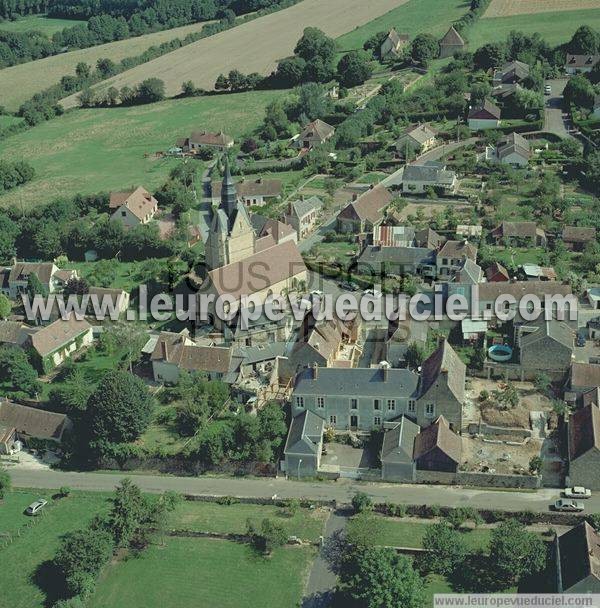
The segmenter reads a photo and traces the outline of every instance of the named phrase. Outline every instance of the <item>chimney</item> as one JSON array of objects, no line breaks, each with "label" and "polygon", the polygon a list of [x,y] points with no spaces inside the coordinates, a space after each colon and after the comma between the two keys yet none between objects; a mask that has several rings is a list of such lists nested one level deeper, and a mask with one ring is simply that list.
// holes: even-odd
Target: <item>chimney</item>
[{"label": "chimney", "polygon": [[382,378],[383,382],[387,382],[388,378],[388,374],[390,366],[390,364],[386,361],[381,361],[379,365],[380,368],[382,372]]},{"label": "chimney", "polygon": [[352,197],[352,201],[355,202],[358,198],[358,194],[356,193],[354,193]]},{"label": "chimney", "polygon": [[165,361],[168,360],[168,346],[166,340],[162,340],[161,343],[162,357]]},{"label": "chimney", "polygon": [[312,367],[313,373],[313,380],[317,380],[318,378],[318,364],[314,363]]}]

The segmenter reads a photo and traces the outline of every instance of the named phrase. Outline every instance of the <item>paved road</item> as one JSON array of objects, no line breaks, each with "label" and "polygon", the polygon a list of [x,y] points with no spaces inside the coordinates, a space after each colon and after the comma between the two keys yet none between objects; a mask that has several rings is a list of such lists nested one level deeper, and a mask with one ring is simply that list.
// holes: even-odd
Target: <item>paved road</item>
[{"label": "paved road", "polygon": [[563,91],[568,81],[567,77],[560,79],[549,80],[545,83],[550,85],[552,89],[552,93],[547,99],[545,111],[544,131],[553,133],[562,138],[570,138],[573,136],[568,132],[569,125],[568,120],[564,118],[562,109]]},{"label": "paved road", "polygon": [[[133,474],[132,478],[145,492],[158,493],[169,490],[187,494],[269,498],[275,495],[280,498],[303,498],[317,500],[336,500],[341,503],[349,503],[353,495],[360,490],[368,493],[377,502],[392,502],[402,504],[436,504],[455,507],[468,505],[478,508],[490,508],[510,511],[521,510],[546,511],[551,503],[558,497],[558,490],[545,489],[534,492],[500,491],[444,486],[407,485],[359,482],[348,480],[340,480],[336,482],[314,482],[266,478],[186,477]],[[50,470],[10,469],[13,485],[19,487],[54,489],[64,486],[86,490],[112,490],[126,474],[65,472]],[[586,512],[600,512],[600,493],[586,501]]]},{"label": "paved road", "polygon": [[[302,608],[325,608],[330,605],[334,590],[337,583],[337,576],[329,569],[327,560],[324,555],[327,546],[326,543],[313,563],[306,587],[302,604]],[[347,517],[338,511],[333,511],[326,522],[324,539],[331,539],[345,528],[347,521]]]}]

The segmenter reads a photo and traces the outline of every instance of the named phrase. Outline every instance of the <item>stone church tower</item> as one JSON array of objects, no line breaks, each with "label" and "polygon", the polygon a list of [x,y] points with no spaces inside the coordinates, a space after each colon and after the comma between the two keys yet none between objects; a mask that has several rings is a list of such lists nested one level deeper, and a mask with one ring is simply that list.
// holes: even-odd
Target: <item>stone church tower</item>
[{"label": "stone church tower", "polygon": [[209,233],[206,244],[206,266],[211,270],[237,262],[255,254],[255,237],[251,222],[244,205],[238,202],[236,188],[230,172],[228,160],[225,158],[225,170],[221,193],[221,201],[219,207],[214,210]]}]

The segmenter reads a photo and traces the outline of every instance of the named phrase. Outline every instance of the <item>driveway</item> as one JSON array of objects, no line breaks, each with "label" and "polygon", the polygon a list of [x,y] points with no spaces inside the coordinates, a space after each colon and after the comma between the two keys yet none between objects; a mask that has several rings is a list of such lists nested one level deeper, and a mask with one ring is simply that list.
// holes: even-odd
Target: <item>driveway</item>
[{"label": "driveway", "polygon": [[563,99],[563,92],[568,80],[567,78],[547,80],[546,84],[551,86],[552,91],[551,95],[546,97],[546,102],[544,126],[544,131],[553,133],[562,138],[573,138],[569,131],[570,124],[568,119],[563,117],[562,103]]}]

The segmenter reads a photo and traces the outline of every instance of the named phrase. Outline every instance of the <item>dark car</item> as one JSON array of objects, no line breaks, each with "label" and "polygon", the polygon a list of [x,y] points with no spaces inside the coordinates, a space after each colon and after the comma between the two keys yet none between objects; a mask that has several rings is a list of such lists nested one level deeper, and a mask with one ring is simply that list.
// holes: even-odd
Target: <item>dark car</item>
[{"label": "dark car", "polygon": [[584,334],[580,333],[578,333],[576,337],[576,346],[579,347],[584,347],[586,344],[586,338]]}]

